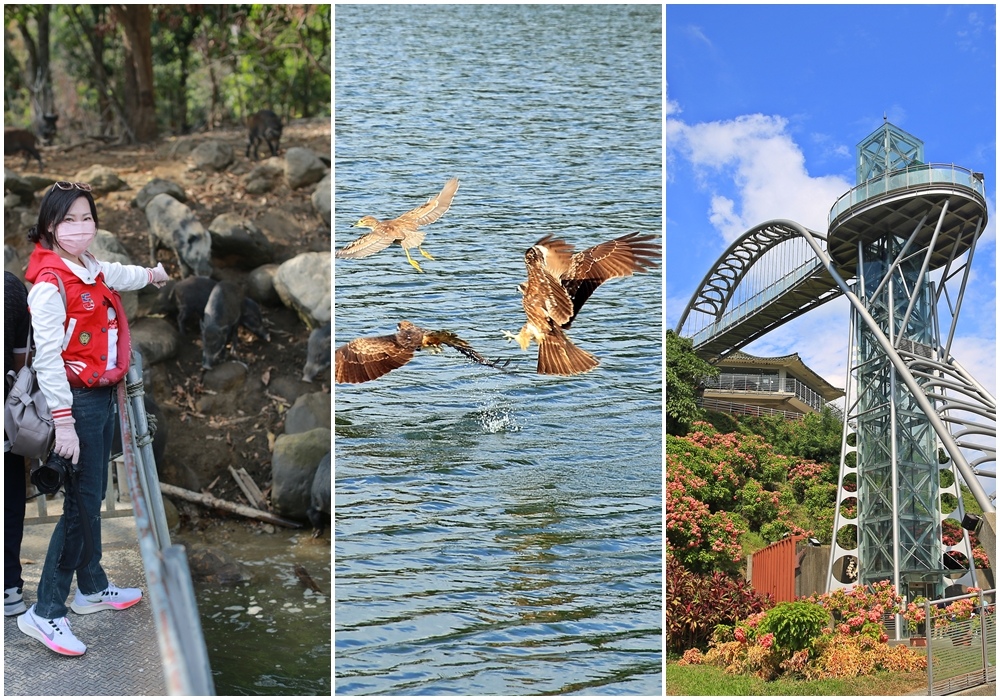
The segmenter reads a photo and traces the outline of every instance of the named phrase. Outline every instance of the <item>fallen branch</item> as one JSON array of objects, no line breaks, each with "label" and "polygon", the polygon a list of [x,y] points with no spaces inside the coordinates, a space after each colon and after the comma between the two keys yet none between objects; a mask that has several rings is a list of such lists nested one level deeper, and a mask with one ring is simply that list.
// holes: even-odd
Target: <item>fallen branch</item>
[{"label": "fallen branch", "polygon": [[194,492],[168,484],[160,482],[161,491],[164,495],[173,496],[208,507],[220,509],[280,526],[289,528],[298,529],[303,527],[303,525],[260,510],[214,497]]},{"label": "fallen branch", "polygon": [[249,503],[262,510],[266,510],[266,503],[262,494],[256,484],[242,466],[237,472],[230,464],[228,469]]}]

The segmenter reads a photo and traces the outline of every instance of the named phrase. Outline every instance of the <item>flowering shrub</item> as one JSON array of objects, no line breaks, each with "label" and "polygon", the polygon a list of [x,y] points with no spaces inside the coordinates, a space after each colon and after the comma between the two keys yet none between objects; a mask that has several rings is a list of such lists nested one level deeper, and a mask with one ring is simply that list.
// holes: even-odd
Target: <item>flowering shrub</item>
[{"label": "flowering shrub", "polygon": [[[885,615],[894,615],[902,611],[902,597],[896,594],[894,586],[886,580],[871,584],[854,586],[851,590],[838,589],[827,594],[810,596],[807,600],[819,604],[831,614],[836,622],[836,630],[842,634],[859,634],[863,632],[870,636],[875,635],[876,640],[882,633],[879,624]],[[866,631],[865,624],[869,625]]]},{"label": "flowering shrub", "polygon": [[[665,537],[667,549],[689,569],[696,572],[719,570],[734,574],[738,572],[748,551],[744,551],[741,540],[751,530],[758,531],[766,542],[778,541],[784,533],[811,535],[811,531],[795,520],[802,518],[802,509],[786,482],[793,471],[802,479],[818,479],[822,469],[819,465],[801,466],[800,460],[776,454],[773,448],[759,436],[736,433],[720,433],[707,422],[695,422],[689,434],[683,437],[665,436],[666,466],[665,497],[666,505]],[[833,498],[824,491],[823,502],[827,511]]]},{"label": "flowering shrub", "polygon": [[[890,647],[881,623],[882,616],[900,611],[901,600],[890,583],[883,581],[804,600],[779,604],[769,610],[756,613],[736,623],[734,628],[720,625],[715,631],[708,651],[699,658],[701,663],[719,665],[732,674],[750,674],[768,680],[781,676],[808,679],[843,678],[872,674],[881,671],[912,671],[926,668],[926,658],[904,646]],[[970,615],[975,603],[970,606],[949,606],[955,616]]]},{"label": "flowering shrub", "polygon": [[[969,598],[956,600],[945,606],[931,602],[930,609],[934,630],[945,630],[951,623],[978,619],[978,607],[981,601],[978,593],[982,590],[976,587],[968,587],[965,592],[976,594]],[[926,611],[925,604],[928,600],[923,597],[918,597],[908,604],[902,614],[909,624],[910,631],[916,631],[920,625],[926,621]]]},{"label": "flowering shrub", "polygon": [[667,649],[671,651],[680,653],[694,647],[706,647],[711,635],[720,628],[770,607],[769,599],[753,590],[746,581],[717,572],[710,575],[700,575],[687,570],[679,560],[668,552],[664,567]]},{"label": "flowering shrub", "polygon": [[866,635],[855,635],[836,634],[819,637],[814,645],[818,656],[803,667],[801,673],[806,679],[846,678],[868,675],[881,671],[902,672],[926,669],[926,658],[904,646],[890,646],[886,643],[877,641]]},{"label": "flowering shrub", "polygon": [[703,663],[703,653],[697,648],[693,648],[686,651],[678,663],[679,666],[690,665],[697,665]]}]

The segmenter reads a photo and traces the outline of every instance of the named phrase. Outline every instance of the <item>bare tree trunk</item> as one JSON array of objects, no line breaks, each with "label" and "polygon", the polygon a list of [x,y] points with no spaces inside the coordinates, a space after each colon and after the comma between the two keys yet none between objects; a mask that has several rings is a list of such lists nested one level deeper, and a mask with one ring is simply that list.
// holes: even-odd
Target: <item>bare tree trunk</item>
[{"label": "bare tree trunk", "polygon": [[126,111],[136,142],[145,143],[156,139],[158,132],[155,109],[155,97],[153,77],[151,34],[151,13],[149,5],[114,5],[114,12],[122,27],[124,36],[123,43],[125,58],[126,92]]},{"label": "bare tree trunk", "polygon": [[31,97],[32,118],[35,125],[43,123],[43,114],[54,114],[54,99],[51,80],[50,59],[50,5],[36,5],[29,10],[37,25],[37,37],[32,36],[27,25],[23,19],[16,23],[23,40],[28,56],[24,71],[24,80]]}]

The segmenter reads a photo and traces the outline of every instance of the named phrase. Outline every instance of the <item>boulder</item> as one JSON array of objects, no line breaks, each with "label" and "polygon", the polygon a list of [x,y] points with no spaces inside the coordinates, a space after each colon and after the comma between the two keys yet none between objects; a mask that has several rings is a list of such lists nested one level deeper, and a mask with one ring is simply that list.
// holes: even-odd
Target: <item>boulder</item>
[{"label": "boulder", "polygon": [[145,368],[176,356],[179,348],[179,338],[176,327],[171,323],[161,318],[142,318],[130,324],[132,344],[141,350]]},{"label": "boulder", "polygon": [[[36,190],[28,179],[20,176],[15,172],[5,168],[4,171],[4,187],[5,191],[16,196],[20,204],[28,205],[33,201]],[[5,198],[5,208],[7,208],[6,196]]]},{"label": "boulder", "polygon": [[318,428],[331,429],[331,415],[330,394],[319,392],[300,395],[285,415],[285,434],[292,434],[304,432]]},{"label": "boulder", "polygon": [[311,197],[313,207],[328,227],[331,223],[331,201],[332,197],[331,186],[331,178],[328,172],[325,177],[319,182]]},{"label": "boulder", "polygon": [[228,212],[216,217],[208,227],[211,238],[212,253],[214,257],[225,258],[236,266],[248,269],[272,262],[274,258],[274,252],[271,244],[257,225],[236,213]]},{"label": "boulder", "polygon": [[283,163],[280,158],[271,158],[254,167],[245,178],[245,189],[248,194],[262,194],[272,191],[280,184],[285,173]]},{"label": "boulder", "polygon": [[190,152],[189,160],[194,170],[221,171],[228,167],[234,160],[233,149],[227,144],[218,141],[210,140],[201,143]]},{"label": "boulder", "polygon": [[312,150],[300,147],[292,147],[287,150],[285,157],[285,178],[288,185],[292,190],[319,182],[328,173],[328,168]]},{"label": "boulder", "polygon": [[258,226],[272,243],[294,246],[296,250],[300,249],[299,240],[303,232],[303,228],[293,215],[279,208],[269,208],[255,220]]},{"label": "boulder", "polygon": [[251,580],[251,574],[246,567],[219,547],[213,547],[198,545],[192,545],[187,548],[188,565],[193,580],[204,583],[220,585],[237,585]]},{"label": "boulder", "polygon": [[310,330],[319,326],[331,319],[331,252],[315,252],[301,254],[281,264],[274,276],[274,286],[283,303],[296,312]]},{"label": "boulder", "polygon": [[4,244],[4,267],[5,271],[10,271],[23,281],[24,273],[23,266],[18,251],[12,246]]},{"label": "boulder", "polygon": [[259,267],[250,272],[246,280],[246,296],[261,304],[276,306],[282,303],[274,287],[274,276],[279,266],[273,262]]},{"label": "boulder", "polygon": [[167,194],[180,202],[187,202],[186,194],[181,186],[175,182],[159,178],[155,178],[147,183],[139,192],[133,200],[132,205],[143,211],[151,200],[158,194]]},{"label": "boulder", "polygon": [[125,265],[132,265],[133,263],[127,251],[114,234],[108,231],[99,228],[94,239],[88,249],[98,260],[112,262],[118,262]]},{"label": "boulder", "polygon": [[323,428],[317,428],[306,432],[278,436],[275,442],[271,463],[272,488],[271,499],[273,510],[283,517],[303,522],[307,521],[307,512],[311,503],[312,484],[320,461],[331,449],[331,430]]},{"label": "boulder", "polygon": [[224,362],[206,371],[203,378],[203,384],[205,388],[215,392],[233,391],[241,389],[245,383],[247,375],[247,367],[240,362]]},{"label": "boulder", "polygon": [[106,166],[96,164],[78,172],[74,177],[74,181],[89,183],[94,193],[107,193],[121,190],[130,189],[126,182],[119,178],[116,172]]}]

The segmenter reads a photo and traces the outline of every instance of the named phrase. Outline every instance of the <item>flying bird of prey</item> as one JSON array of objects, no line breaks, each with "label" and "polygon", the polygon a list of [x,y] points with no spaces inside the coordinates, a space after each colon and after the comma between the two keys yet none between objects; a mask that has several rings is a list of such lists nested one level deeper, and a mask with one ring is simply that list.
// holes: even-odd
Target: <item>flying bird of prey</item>
[{"label": "flying bird of prey", "polygon": [[393,370],[403,366],[413,358],[416,351],[427,348],[433,353],[440,353],[443,345],[451,347],[477,363],[503,370],[507,362],[502,363],[498,360],[488,360],[474,350],[469,344],[450,331],[428,331],[404,320],[398,323],[396,334],[382,336],[357,338],[338,348],[335,353],[335,378],[337,383],[360,383],[376,379]]},{"label": "flying bird of prey", "polygon": [[525,351],[533,338],[538,344],[537,374],[572,375],[589,371],[600,363],[595,356],[576,347],[566,334],[581,308],[599,286],[609,279],[627,276],[654,266],[660,255],[660,246],[652,242],[656,236],[634,232],[594,246],[575,254],[571,245],[551,235],[545,236],[525,252],[524,258],[528,280],[518,286],[527,322],[516,335],[504,332],[509,339],[516,340]]},{"label": "flying bird of prey", "polygon": [[335,253],[337,258],[354,259],[367,257],[384,249],[394,243],[399,243],[403,249],[408,261],[418,272],[422,272],[420,265],[410,256],[409,249],[415,247],[425,258],[435,259],[421,247],[426,234],[418,228],[434,222],[447,212],[459,185],[458,178],[452,178],[444,186],[439,194],[422,205],[394,219],[380,220],[372,216],[364,216],[352,227],[369,228],[370,232],[349,243]]}]

